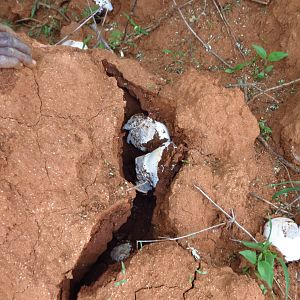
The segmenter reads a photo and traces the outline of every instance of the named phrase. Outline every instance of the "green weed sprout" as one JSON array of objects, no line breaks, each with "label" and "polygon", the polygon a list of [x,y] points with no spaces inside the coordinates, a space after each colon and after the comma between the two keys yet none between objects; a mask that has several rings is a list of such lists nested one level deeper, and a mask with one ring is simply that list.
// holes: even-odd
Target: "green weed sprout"
[{"label": "green weed sprout", "polygon": [[128,20],[129,22],[132,26],[134,30],[137,35],[143,34],[144,35],[148,35],[149,33],[134,21],[133,18],[128,15],[129,14],[124,13],[124,15]]},{"label": "green weed sprout", "polygon": [[[123,279],[114,283],[115,287],[117,287],[121,286],[128,281],[126,280],[128,279]],[[126,275],[126,269],[125,265],[123,261],[121,261],[121,271],[124,276]]]},{"label": "green weed sprout", "polygon": [[[260,80],[266,77],[268,73],[269,73],[273,70],[274,66],[269,63],[277,62],[283,59],[288,56],[288,53],[284,52],[276,51],[272,52],[269,54],[267,54],[266,50],[261,46],[254,44],[252,46],[256,53],[256,55],[252,60],[247,62],[241,63],[232,68],[225,69],[225,72],[231,74],[243,69],[248,66],[254,66],[254,77],[258,80]],[[259,67],[255,65],[256,61],[260,58],[262,60],[263,66],[264,67],[260,68]]]},{"label": "green weed sprout", "polygon": [[285,185],[291,184],[289,185],[293,185],[295,186],[289,187],[285,187],[273,194],[272,199],[277,199],[279,196],[288,194],[288,193],[300,191],[300,181],[284,181],[286,182],[282,182],[274,184],[270,184],[269,186],[271,187],[275,187]]},{"label": "green weed sprout", "polygon": [[272,130],[267,124],[266,120],[261,120],[257,123],[259,124],[260,132],[261,136],[267,141],[270,137],[272,134]]},{"label": "green weed sprout", "polygon": [[[254,250],[244,250],[239,252],[244,258],[254,266],[255,272],[258,279],[263,280],[267,284],[268,288],[272,290],[274,279],[274,266],[276,261],[282,266],[284,274],[285,280],[285,296],[288,300],[288,295],[290,283],[288,269],[285,263],[282,258],[278,257],[276,253],[270,250],[271,243],[269,240],[271,234],[272,228],[272,224],[270,219],[270,232],[269,236],[267,240],[263,242],[252,242],[242,241],[242,245]],[[265,285],[260,285],[261,289],[264,294],[266,293]]]}]

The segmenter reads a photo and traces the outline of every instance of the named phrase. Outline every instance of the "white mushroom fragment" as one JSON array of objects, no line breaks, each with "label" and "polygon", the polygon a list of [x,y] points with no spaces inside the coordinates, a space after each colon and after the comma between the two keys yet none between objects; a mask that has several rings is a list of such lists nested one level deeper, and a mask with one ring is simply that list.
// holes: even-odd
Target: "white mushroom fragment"
[{"label": "white mushroom fragment", "polygon": [[153,150],[148,148],[149,143],[154,142],[158,143],[158,146],[165,142],[170,142],[170,136],[167,127],[162,123],[154,120],[142,114],[133,115],[123,127],[123,129],[129,131],[127,138],[127,143],[130,143],[142,151],[146,151]]},{"label": "white mushroom fragment", "polygon": [[159,169],[159,162],[161,161],[164,151],[166,151],[171,144],[174,148],[174,144],[171,142],[166,142],[161,146],[153,151],[145,155],[137,157],[135,160],[136,168],[136,173],[137,177],[136,186],[137,190],[143,193],[146,193],[156,187],[159,180],[158,173]]},{"label": "white mushroom fragment", "polygon": [[113,7],[110,1],[108,0],[95,0],[93,1],[97,4],[95,5],[99,5],[99,8],[103,8],[109,11],[112,11],[113,9]]},{"label": "white mushroom fragment", "polygon": [[73,47],[86,50],[87,49],[89,48],[82,42],[71,40],[67,40],[63,42],[62,45],[67,46]]},{"label": "white mushroom fragment", "polygon": [[285,258],[287,262],[296,261],[300,260],[300,229],[298,225],[291,219],[282,217],[271,219],[271,227],[269,221],[265,224],[264,231],[264,235],[267,239],[269,236],[269,241],[282,253]]},{"label": "white mushroom fragment", "polygon": [[113,260],[117,262],[123,261],[127,259],[129,257],[132,250],[132,246],[130,242],[128,242],[117,246],[113,248],[110,254],[110,255],[112,259]]}]

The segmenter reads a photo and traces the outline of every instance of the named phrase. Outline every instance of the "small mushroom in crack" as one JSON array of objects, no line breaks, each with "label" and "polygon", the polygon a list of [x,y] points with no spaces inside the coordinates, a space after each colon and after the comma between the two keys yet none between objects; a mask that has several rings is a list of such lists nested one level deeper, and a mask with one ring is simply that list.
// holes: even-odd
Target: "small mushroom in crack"
[{"label": "small mushroom in crack", "polygon": [[95,5],[99,5],[99,7],[100,7],[107,10],[108,11],[112,11],[113,9],[113,7],[110,1],[108,0],[95,0],[93,1],[97,4]]},{"label": "small mushroom in crack", "polygon": [[[158,174],[159,170],[159,164],[162,158],[165,151],[168,151],[169,147],[176,147],[172,142],[166,142],[161,146],[153,151],[145,155],[137,157],[135,160],[136,168],[136,174],[137,178],[136,185],[137,190],[143,193],[146,193],[150,191],[155,188],[159,180]],[[163,172],[164,165],[161,166]]]},{"label": "small mushroom in crack", "polygon": [[67,40],[63,42],[62,45],[67,46],[73,47],[76,48],[83,49],[85,50],[89,48],[82,42],[71,40]]},{"label": "small mushroom in crack", "polygon": [[130,242],[126,242],[126,243],[121,244],[113,248],[110,254],[110,255],[112,259],[113,260],[117,262],[123,261],[127,259],[129,257],[132,250],[132,246]]},{"label": "small mushroom in crack", "polygon": [[154,149],[161,145],[165,142],[170,142],[170,136],[167,127],[163,123],[153,120],[153,119],[142,114],[136,114],[131,117],[123,127],[123,129],[129,131],[127,138],[127,143],[131,144],[137,148],[144,152],[153,150]]},{"label": "small mushroom in crack", "polygon": [[282,253],[285,258],[287,262],[296,261],[300,260],[300,229],[298,225],[291,219],[282,217],[278,217],[270,220],[265,224],[264,231],[264,235],[267,239],[269,236],[269,241]]}]

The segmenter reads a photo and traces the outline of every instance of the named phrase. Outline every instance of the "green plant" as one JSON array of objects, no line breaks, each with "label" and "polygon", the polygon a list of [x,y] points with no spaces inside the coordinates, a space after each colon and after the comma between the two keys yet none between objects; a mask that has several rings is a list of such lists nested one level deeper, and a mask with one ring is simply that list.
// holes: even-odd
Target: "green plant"
[{"label": "green plant", "polygon": [[274,184],[273,184],[268,185],[271,187],[284,186],[288,184],[293,185],[295,186],[289,187],[285,187],[281,189],[275,193],[273,194],[272,198],[275,199],[282,195],[285,195],[289,193],[294,192],[300,191],[300,181],[284,181],[286,182],[282,182]]},{"label": "green plant", "polygon": [[149,33],[134,21],[133,18],[128,15],[129,14],[124,13],[124,15],[128,20],[129,22],[132,26],[134,30],[137,35],[143,34],[144,35],[148,35]]},{"label": "green plant", "polygon": [[109,46],[114,50],[119,47],[122,41],[123,36],[123,32],[117,29],[114,29],[110,34],[108,40]]},{"label": "green plant", "polygon": [[268,125],[267,127],[267,123],[265,119],[264,121],[263,119],[258,122],[260,130],[260,133],[262,137],[266,140],[268,140],[272,134],[272,130]]},{"label": "green plant", "polygon": [[89,42],[92,40],[93,36],[94,35],[90,34],[88,36],[83,39],[83,44],[82,49],[86,48],[84,47],[87,46],[88,46]]},{"label": "green plant", "polygon": [[[253,265],[255,272],[256,276],[261,280],[267,283],[268,288],[272,290],[273,283],[274,279],[274,271],[275,261],[277,261],[281,266],[284,272],[286,293],[286,299],[288,299],[288,294],[290,283],[288,269],[285,263],[282,258],[278,257],[277,254],[269,249],[271,245],[270,240],[269,242],[270,235],[269,235],[268,239],[264,242],[252,242],[242,241],[242,245],[254,250],[248,250],[250,249],[244,250],[239,252],[245,259]],[[265,287],[260,286],[263,293],[266,293]],[[272,224],[270,220],[270,234],[272,229]]]},{"label": "green plant", "polygon": [[[115,286],[118,287],[122,285],[127,282],[127,279],[123,279],[114,283]],[[126,269],[125,265],[123,261],[121,261],[121,272],[125,277],[126,273]]]},{"label": "green plant", "polygon": [[[254,44],[252,46],[256,53],[256,56],[250,61],[246,61],[248,62],[241,63],[231,68],[225,69],[225,72],[231,74],[243,69],[248,66],[252,66],[253,68],[253,72],[252,72],[255,79],[260,80],[266,77],[268,73],[269,73],[273,70],[274,66],[269,63],[277,62],[283,59],[288,56],[288,53],[284,52],[276,51],[272,52],[269,54],[267,54],[266,50],[261,46]],[[256,63],[259,58],[260,58],[262,62],[262,66],[260,68]]]},{"label": "green plant", "polygon": [[0,23],[8,27],[13,28],[13,24],[12,21],[4,19],[5,20],[1,19],[0,18]]},{"label": "green plant", "polygon": [[89,17],[99,9],[99,7],[97,6],[94,6],[90,7],[85,7],[82,12],[82,16],[83,18],[87,18]]}]

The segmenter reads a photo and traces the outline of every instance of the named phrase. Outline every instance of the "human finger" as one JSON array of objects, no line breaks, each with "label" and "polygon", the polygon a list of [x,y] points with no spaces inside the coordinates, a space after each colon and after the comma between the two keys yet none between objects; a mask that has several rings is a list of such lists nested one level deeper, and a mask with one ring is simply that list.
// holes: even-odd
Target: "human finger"
[{"label": "human finger", "polygon": [[0,32],[0,47],[5,47],[14,48],[26,54],[31,55],[31,50],[27,45],[17,38],[6,32]]},{"label": "human finger", "polygon": [[13,57],[6,56],[0,55],[0,69],[3,68],[13,68],[18,69],[22,67],[22,64],[17,58]]},{"label": "human finger", "polygon": [[31,67],[35,66],[36,62],[32,59],[31,55],[28,55],[21,52],[16,49],[12,48],[1,48],[0,46],[0,55],[6,56],[9,57],[13,57],[17,59],[21,62],[26,66]]}]

